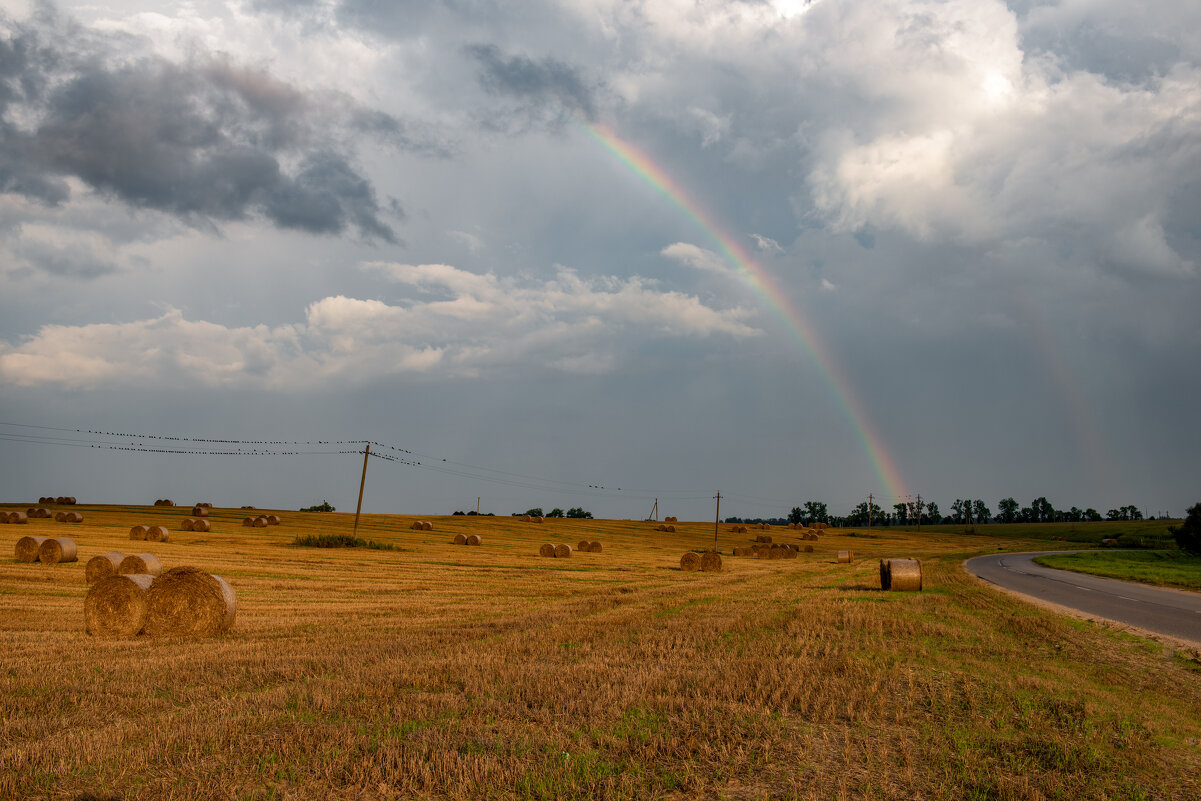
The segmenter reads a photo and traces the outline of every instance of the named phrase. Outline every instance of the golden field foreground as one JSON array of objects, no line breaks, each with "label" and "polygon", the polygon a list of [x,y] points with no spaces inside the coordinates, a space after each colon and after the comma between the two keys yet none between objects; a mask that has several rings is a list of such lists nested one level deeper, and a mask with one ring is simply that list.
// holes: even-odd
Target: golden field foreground
[{"label": "golden field foreground", "polygon": [[[722,573],[679,571],[680,554],[712,544],[713,523],[679,523],[672,535],[640,522],[433,517],[434,531],[410,531],[414,516],[365,515],[358,534],[400,550],[296,548],[296,534],[350,533],[353,515],[283,512],[280,527],[244,528],[243,511],[214,509],[211,532],[180,532],[186,509],[79,506],[81,525],[41,520],[1,527],[6,550],[0,563],[0,798],[435,799],[871,798],[1190,799],[1201,797],[1201,667],[1192,653],[1048,612],[994,591],[963,572],[962,559],[986,551],[1047,549],[1046,540],[1000,539],[1006,527],[988,526],[977,536],[881,529],[825,532],[813,553],[776,561],[727,555],[758,533],[734,534],[721,525]],[[237,619],[231,631],[218,639],[95,639],[84,634],[85,563],[109,551],[156,553],[166,568],[192,564],[225,577],[237,592]],[[64,565],[20,564],[11,559],[17,537],[48,533],[74,537],[80,561]],[[879,592],[878,557],[922,557],[926,589],[920,593]],[[551,560],[537,556],[540,543],[601,540],[604,551]],[[127,531],[137,523],[169,526],[169,543],[130,542]],[[455,533],[482,535],[480,547],[450,545]],[[838,549],[853,549],[854,564],[835,564]],[[775,529],[776,541],[797,541],[796,532]]]}]

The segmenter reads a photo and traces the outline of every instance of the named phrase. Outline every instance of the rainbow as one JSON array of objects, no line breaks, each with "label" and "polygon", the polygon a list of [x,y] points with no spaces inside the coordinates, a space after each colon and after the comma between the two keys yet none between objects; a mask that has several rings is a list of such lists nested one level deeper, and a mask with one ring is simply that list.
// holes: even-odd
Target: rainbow
[{"label": "rainbow", "polygon": [[889,495],[899,501],[907,496],[899,471],[872,425],[848,378],[835,362],[815,330],[793,305],[777,282],[736,239],[726,233],[678,183],[646,154],[617,136],[612,129],[602,124],[581,122],[583,130],[646,182],[669,199],[717,244],[722,254],[751,288],[762,297],[766,305],[782,318],[803,349],[816,363],[845,410],[874,469]]}]

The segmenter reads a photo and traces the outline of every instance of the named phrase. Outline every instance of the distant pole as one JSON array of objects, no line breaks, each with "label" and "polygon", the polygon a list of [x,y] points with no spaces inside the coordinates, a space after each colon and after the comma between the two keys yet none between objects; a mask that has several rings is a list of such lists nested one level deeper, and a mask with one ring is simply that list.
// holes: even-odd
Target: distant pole
[{"label": "distant pole", "polygon": [[872,520],[872,516],[873,494],[869,493],[868,503],[867,507],[868,517],[868,521],[867,528],[871,529]]},{"label": "distant pole", "polygon": [[365,446],[361,481],[354,525],[354,536],[357,537],[357,531],[361,509],[362,501],[364,490],[368,459],[370,454],[370,443]]},{"label": "distant pole", "polygon": [[479,515],[480,505],[480,498],[481,497],[477,496],[477,507],[476,512],[477,510],[477,516]]},{"label": "distant pole", "polygon": [[720,491],[717,492],[716,499],[715,525],[714,532],[714,551],[718,551],[717,543],[720,514],[720,497],[721,499]]}]

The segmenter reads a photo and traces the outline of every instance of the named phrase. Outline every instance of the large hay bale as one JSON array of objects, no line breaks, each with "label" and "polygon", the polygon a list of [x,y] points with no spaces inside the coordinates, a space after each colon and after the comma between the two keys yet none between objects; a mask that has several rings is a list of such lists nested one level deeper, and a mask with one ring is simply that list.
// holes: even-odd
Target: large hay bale
[{"label": "large hay bale", "polygon": [[433,530],[433,526],[432,522],[428,521],[424,521],[422,527],[424,531],[429,531]]},{"label": "large hay bale", "polygon": [[411,530],[422,530],[423,526],[422,521],[414,521],[411,526],[410,525]]},{"label": "large hay bale", "polygon": [[68,512],[65,518],[65,522],[72,523],[79,523],[83,522],[83,517],[82,513],[76,512]]},{"label": "large hay bale", "polygon": [[555,558],[569,558],[572,554],[573,550],[571,546],[565,543],[562,543],[555,545]]},{"label": "large hay bale", "polygon": [[452,540],[452,544],[457,545],[466,545],[467,537],[462,533],[456,533]]},{"label": "large hay bale", "polygon": [[144,525],[136,525],[130,528],[129,539],[134,540],[139,540],[143,541],[146,540],[147,531],[149,527]]},{"label": "large hay bale", "polygon": [[576,550],[582,552],[588,552],[589,540],[582,540],[577,543]]},{"label": "large hay bale", "polygon": [[251,517],[244,517],[242,526],[247,527],[253,527],[255,518]]},{"label": "large hay bale", "polygon": [[540,523],[544,523],[544,517],[542,516],[536,516],[532,517],[532,522],[542,524]]},{"label": "large hay bale", "polygon": [[124,575],[144,574],[158,577],[163,572],[161,562],[155,554],[147,553],[125,555],[118,566],[117,573]]},{"label": "large hay bale", "polygon": [[252,523],[252,527],[259,528],[266,528],[268,525],[268,523],[265,516],[258,516],[253,519]]},{"label": "large hay bale", "polygon": [[553,558],[555,555],[555,546],[551,543],[545,543],[540,546],[539,551],[539,556]]},{"label": "large hay bale", "polygon": [[922,591],[922,575],[920,559],[888,559],[880,561],[881,588],[885,590],[900,591]]},{"label": "large hay bale", "polygon": [[520,517],[522,522],[531,522],[532,518],[529,514],[525,514]]},{"label": "large hay bale", "polygon": [[193,524],[193,532],[209,532],[211,529],[211,525],[210,521],[203,519],[196,519]]},{"label": "large hay bale", "polygon": [[853,560],[853,555],[851,550],[839,550],[837,554],[837,563],[851,563]]},{"label": "large hay bale", "polygon": [[118,574],[120,563],[124,558],[124,554],[117,552],[113,552],[92,557],[85,566],[85,582],[90,585],[105,578]]},{"label": "large hay bale", "polygon": [[764,534],[765,535],[758,535],[755,541],[762,543],[769,544],[773,542],[772,536]]},{"label": "large hay bale", "polygon": [[77,548],[75,542],[69,537],[48,537],[39,545],[38,560],[47,564],[53,564],[73,562],[77,561]]},{"label": "large hay bale", "polygon": [[195,517],[201,517],[209,515],[209,507],[201,505],[197,505],[192,508],[191,514]]},{"label": "large hay bale", "polygon": [[700,570],[707,572],[719,572],[722,568],[722,562],[721,555],[715,551],[706,551],[701,554]]},{"label": "large hay bale", "polygon": [[148,611],[147,592],[154,579],[151,575],[114,575],[103,578],[90,588],[85,598],[85,630],[89,635],[107,637],[131,637],[141,633],[145,625]]},{"label": "large hay bale", "polygon": [[66,518],[67,512],[61,510],[54,513],[54,520],[57,522],[66,522]]},{"label": "large hay bale", "polygon": [[196,522],[196,518],[189,517],[184,519],[181,525],[181,530],[188,532],[193,531],[193,527],[195,522]]},{"label": "large hay bale", "polygon": [[701,556],[695,552],[687,552],[681,557],[680,564],[681,570],[688,572],[694,572],[700,569],[701,563]]},{"label": "large hay bale", "polygon": [[11,524],[26,524],[28,520],[27,512],[17,511],[8,512],[7,518],[7,522]]},{"label": "large hay bale", "polygon": [[169,530],[163,526],[151,526],[147,528],[146,541],[157,542],[168,542],[170,535]]},{"label": "large hay bale", "polygon": [[16,561],[21,562],[30,563],[38,561],[40,548],[47,538],[44,536],[23,536],[16,542],[14,554]]},{"label": "large hay bale", "polygon": [[776,544],[768,548],[768,558],[773,560],[786,558],[785,549],[782,545]]},{"label": "large hay bale", "polygon": [[217,636],[229,630],[233,625],[236,615],[236,597],[234,591],[224,579],[194,567],[176,567],[156,578],[146,593],[148,608],[145,630],[149,635],[192,636]]},{"label": "large hay bale", "polygon": [[807,541],[818,541],[818,534],[814,531],[807,531],[804,535],[804,539]]},{"label": "large hay bale", "polygon": [[266,518],[269,525],[280,525],[281,520],[279,516],[274,514],[270,514],[266,516]]},{"label": "large hay bale", "polygon": [[480,546],[482,543],[482,539],[480,535],[476,534],[470,534],[466,539],[466,545],[471,546]]},{"label": "large hay bale", "polygon": [[590,553],[598,553],[602,552],[602,546],[601,542],[597,541],[590,541],[586,550]]}]

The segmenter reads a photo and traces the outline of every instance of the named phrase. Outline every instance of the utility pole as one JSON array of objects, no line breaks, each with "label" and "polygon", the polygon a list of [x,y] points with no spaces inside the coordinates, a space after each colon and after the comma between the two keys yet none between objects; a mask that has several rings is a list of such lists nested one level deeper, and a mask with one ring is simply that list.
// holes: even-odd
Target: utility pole
[{"label": "utility pole", "polygon": [[654,504],[649,516],[647,520],[657,520],[658,506],[658,500],[659,499],[655,498]]},{"label": "utility pole", "polygon": [[917,532],[920,533],[920,529],[922,513],[922,502],[920,492],[917,496]]},{"label": "utility pole", "polygon": [[354,535],[357,539],[357,532],[365,483],[368,459],[370,454],[370,445],[368,442],[365,446],[361,481],[354,525]]},{"label": "utility pole", "polygon": [[720,503],[721,495],[719,490],[716,496],[715,528],[714,529],[714,550],[716,553],[718,549],[717,545],[718,531],[720,515]]},{"label": "utility pole", "polygon": [[871,529],[872,517],[873,494],[869,493],[867,508],[868,516],[868,521],[867,528]]},{"label": "utility pole", "polygon": [[480,507],[480,498],[481,497],[477,496],[477,506],[476,513],[477,511],[477,516],[479,515]]}]

